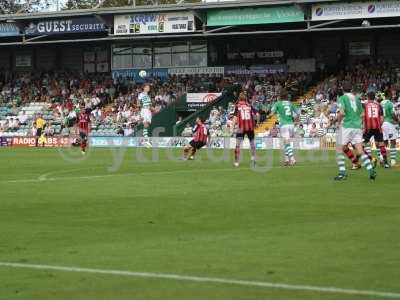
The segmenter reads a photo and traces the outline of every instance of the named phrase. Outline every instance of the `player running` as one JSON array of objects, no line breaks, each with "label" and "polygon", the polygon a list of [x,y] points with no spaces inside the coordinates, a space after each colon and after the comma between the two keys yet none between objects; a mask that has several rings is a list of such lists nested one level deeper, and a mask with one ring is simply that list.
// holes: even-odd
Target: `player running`
[{"label": "player running", "polygon": [[382,155],[385,169],[389,167],[387,160],[387,153],[386,148],[383,141],[383,136],[381,127],[383,123],[383,112],[382,108],[379,103],[375,102],[375,92],[371,91],[367,93],[367,101],[364,105],[364,133],[363,137],[364,141],[364,149],[375,168],[376,166],[376,158],[372,158],[371,154],[371,150],[370,141],[373,136],[377,148],[379,148]]},{"label": "player running", "polygon": [[235,106],[234,116],[233,121],[237,127],[236,140],[236,145],[234,153],[234,159],[235,157],[234,166],[239,168],[240,154],[240,149],[245,136],[249,139],[250,145],[251,157],[251,161],[253,165],[255,164],[256,154],[255,140],[254,142],[255,135],[254,131],[255,127],[255,116],[257,113],[254,108],[250,105],[244,92],[239,93],[239,98]]},{"label": "player running", "polygon": [[398,135],[396,128],[396,122],[398,122],[397,116],[396,116],[393,103],[388,99],[384,99],[381,96],[379,99],[383,110],[384,121],[382,126],[383,136],[384,141],[386,146],[390,147],[390,163],[392,167],[396,164],[397,152],[396,146],[396,142]]},{"label": "player running", "polygon": [[206,145],[207,144],[208,136],[208,131],[201,118],[199,116],[196,120],[196,125],[194,129],[193,130],[194,133],[192,141],[190,141],[189,145],[188,145],[184,147],[183,158],[185,160],[194,160],[194,158],[196,151],[200,149]]},{"label": "player running", "polygon": [[152,146],[148,139],[148,131],[152,120],[151,103],[152,105],[151,99],[149,95],[150,89],[150,84],[146,83],[143,87],[143,92],[139,94],[138,98],[141,108],[140,114],[143,124],[143,136],[146,140],[144,142],[145,146],[150,147]]},{"label": "player running", "polygon": [[336,158],[339,169],[339,174],[333,179],[338,180],[343,180],[347,178],[346,168],[345,165],[344,148],[350,143],[354,145],[356,154],[360,156],[363,166],[368,170],[370,179],[373,180],[376,178],[376,172],[372,165],[370,160],[363,150],[362,126],[363,108],[360,100],[352,91],[351,83],[347,82],[343,86],[344,94],[339,99],[339,109],[337,117],[337,122],[340,124],[337,132],[336,149]]},{"label": "player running", "polygon": [[88,138],[90,127],[90,121],[91,123],[90,116],[90,111],[89,109],[85,109],[83,105],[82,104],[78,118],[79,133],[80,139],[80,145],[83,156],[86,152]]},{"label": "player running", "polygon": [[284,149],[285,155],[285,166],[292,166],[296,164],[296,161],[294,155],[293,148],[291,144],[290,139],[294,137],[294,120],[297,113],[296,109],[292,102],[288,100],[289,96],[287,91],[284,87],[280,93],[279,100],[273,106],[271,112],[273,114],[277,114],[279,122],[281,138],[283,138]]}]

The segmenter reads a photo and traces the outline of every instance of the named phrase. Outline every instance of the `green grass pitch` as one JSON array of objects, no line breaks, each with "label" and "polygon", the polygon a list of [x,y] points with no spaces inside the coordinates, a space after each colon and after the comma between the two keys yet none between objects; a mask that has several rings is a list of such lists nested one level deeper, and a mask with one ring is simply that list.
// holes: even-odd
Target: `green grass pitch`
[{"label": "green grass pitch", "polygon": [[[0,263],[5,262],[171,274],[323,287],[391,292],[400,297],[400,169],[378,169],[378,179],[371,183],[365,170],[351,171],[346,182],[334,182],[333,177],[338,173],[332,152],[326,157],[314,151],[315,161],[307,152],[296,152],[300,159],[296,167],[285,168],[280,166],[278,152],[258,152],[274,158],[273,167],[267,172],[256,172],[250,168],[247,150],[241,167],[235,169],[230,161],[213,162],[203,149],[199,160],[186,162],[168,159],[172,155],[179,156],[178,150],[162,150],[152,158],[152,150],[128,149],[125,154],[122,150],[92,149],[82,161],[78,149],[18,149],[0,148]],[[239,285],[213,282],[200,282],[106,274],[29,269],[0,266],[0,300],[25,299],[91,299],[234,300],[239,299],[303,300],[383,299],[378,295],[360,295]]]}]

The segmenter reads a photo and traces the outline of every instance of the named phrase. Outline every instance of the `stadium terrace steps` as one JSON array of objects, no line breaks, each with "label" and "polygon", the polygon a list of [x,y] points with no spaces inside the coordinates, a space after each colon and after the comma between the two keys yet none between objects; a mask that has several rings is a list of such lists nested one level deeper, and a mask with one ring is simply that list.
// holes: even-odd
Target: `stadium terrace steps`
[{"label": "stadium terrace steps", "polygon": [[[175,129],[177,118],[177,107],[179,107],[185,99],[184,96],[182,96],[175,101],[174,101],[157,113],[153,115],[151,124],[149,128],[149,132],[154,136],[166,137],[175,135]],[[135,136],[142,136],[143,124],[140,124],[135,127]]]},{"label": "stadium terrace steps", "polygon": [[272,128],[277,121],[277,118],[274,114],[273,116],[262,123],[255,129],[255,133],[257,134],[259,133],[263,133],[267,131]]},{"label": "stadium terrace steps", "polygon": [[[258,134],[264,133],[270,129],[273,128],[274,125],[278,120],[275,114],[272,117],[264,121],[264,122],[257,126],[256,130],[255,128],[255,133]],[[304,99],[312,97],[315,93],[316,91],[316,87],[314,86],[310,88],[307,93],[297,98],[296,103],[300,104]]]},{"label": "stadium terrace steps", "polygon": [[186,125],[189,124],[193,126],[197,117],[201,117],[205,119],[209,117],[211,111],[214,107],[218,107],[220,106],[225,109],[227,108],[230,102],[234,102],[240,90],[240,86],[234,85],[227,88],[223,91],[222,95],[208,104],[204,107],[194,112],[187,117],[179,123],[174,126],[174,134],[181,135]]},{"label": "stadium terrace steps", "polygon": [[104,113],[108,113],[112,112],[113,107],[113,103],[109,104],[107,104],[104,108]]}]

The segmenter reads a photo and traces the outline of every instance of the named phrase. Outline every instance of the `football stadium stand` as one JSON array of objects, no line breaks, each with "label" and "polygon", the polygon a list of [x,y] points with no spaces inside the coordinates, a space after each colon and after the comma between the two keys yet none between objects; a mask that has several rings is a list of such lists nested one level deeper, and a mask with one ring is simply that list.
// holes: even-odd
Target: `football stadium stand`
[{"label": "football stadium stand", "polygon": [[[92,136],[127,136],[134,135],[135,127],[140,124],[140,115],[137,100],[142,84],[126,79],[118,79],[65,72],[59,73],[46,72],[36,76],[32,74],[9,74],[7,79],[4,75],[0,82],[0,136],[28,136],[32,134],[32,127],[35,116],[41,114],[48,124],[46,135],[69,135],[74,132],[73,126],[80,103],[92,109]],[[245,91],[253,106],[259,113],[256,132],[263,136],[276,136],[276,117],[266,118],[282,87],[288,88],[299,105],[299,121],[296,127],[296,137],[321,137],[333,132],[334,128],[328,128],[331,119],[335,117],[337,106],[336,100],[343,80],[350,80],[362,96],[369,90],[379,91],[395,99],[399,99],[399,87],[396,83],[396,68],[384,62],[375,63],[363,61],[348,69],[326,77],[316,85],[311,86],[313,78],[308,73],[290,74],[273,74],[265,76],[232,75],[228,76],[197,76],[193,75],[173,76],[163,81],[156,78],[151,79],[152,110],[155,115],[187,93],[196,92],[222,92],[227,86],[236,85]],[[233,137],[234,131],[231,117],[234,98],[223,106],[212,103],[210,111],[206,117],[206,123],[212,137]],[[193,116],[186,121],[181,133],[183,136],[192,134],[190,130],[193,121]]]}]

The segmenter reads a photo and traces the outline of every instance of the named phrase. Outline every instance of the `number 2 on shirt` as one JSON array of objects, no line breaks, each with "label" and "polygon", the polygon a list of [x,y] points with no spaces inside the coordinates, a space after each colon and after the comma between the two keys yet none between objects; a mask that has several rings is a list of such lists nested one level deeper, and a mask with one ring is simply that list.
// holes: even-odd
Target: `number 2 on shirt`
[{"label": "number 2 on shirt", "polygon": [[291,116],[291,107],[289,106],[284,106],[285,114],[287,116]]}]

